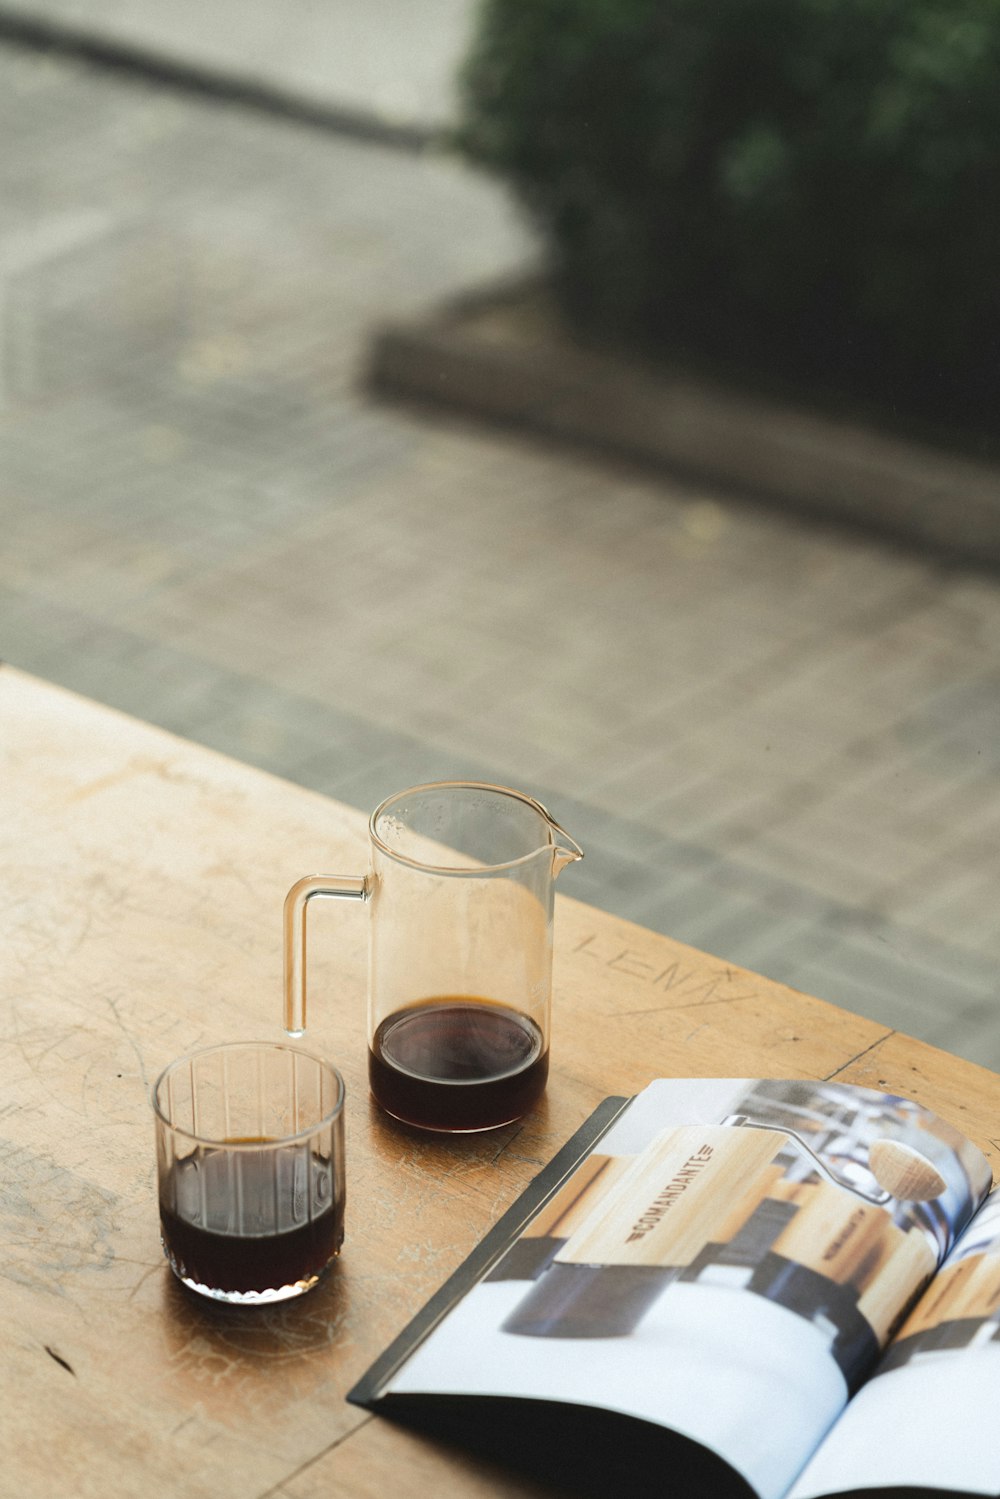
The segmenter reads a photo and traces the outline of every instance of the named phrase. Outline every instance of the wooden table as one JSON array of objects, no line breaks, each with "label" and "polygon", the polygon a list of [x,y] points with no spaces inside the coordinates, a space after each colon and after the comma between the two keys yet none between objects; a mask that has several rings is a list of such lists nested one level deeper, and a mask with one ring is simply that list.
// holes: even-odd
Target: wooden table
[{"label": "wooden table", "polygon": [[256,1312],[227,1310],[186,1294],[169,1274],[159,1246],[149,1088],[159,1069],[179,1052],[225,1039],[281,1036],[280,914],[285,889],[304,872],[362,873],[367,865],[367,816],[4,667],[0,671],[0,825],[3,957],[0,1116],[0,1296],[4,1345],[0,1464],[4,1492],[26,1499],[183,1495],[241,1499],[406,1495],[523,1495],[534,1491],[507,1473],[448,1451],[345,1403],[344,1393],[602,1098],[636,1091],[655,1075],[836,1077],[909,1095],[942,1113],[997,1159],[1000,1149],[1000,1078],[919,1042],[564,897],[557,901],[553,1070],[544,1104],[522,1124],[482,1136],[441,1140],[396,1128],[367,1099],[363,1005],[366,922],[360,909],[321,902],[310,913],[310,1045],[334,1057],[348,1082],[348,1218],[344,1255],[320,1288],[299,1301]]}]

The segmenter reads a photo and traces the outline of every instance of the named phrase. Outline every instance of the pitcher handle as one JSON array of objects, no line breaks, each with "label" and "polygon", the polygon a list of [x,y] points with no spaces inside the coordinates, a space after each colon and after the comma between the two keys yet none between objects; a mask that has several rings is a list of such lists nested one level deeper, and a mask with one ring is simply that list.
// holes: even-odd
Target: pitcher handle
[{"label": "pitcher handle", "polygon": [[289,890],[284,901],[283,917],[284,987],[284,1027],[289,1036],[298,1037],[304,1033],[306,1024],[306,906],[315,895],[365,901],[371,892],[367,877],[339,877],[323,875],[311,875],[298,880]]}]

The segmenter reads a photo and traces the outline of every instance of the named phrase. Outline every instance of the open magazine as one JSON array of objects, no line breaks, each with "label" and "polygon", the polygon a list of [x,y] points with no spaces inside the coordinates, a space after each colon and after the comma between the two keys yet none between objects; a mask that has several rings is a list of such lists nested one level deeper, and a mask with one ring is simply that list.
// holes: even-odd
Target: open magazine
[{"label": "open magazine", "polygon": [[755,1495],[760,1499],[806,1499],[873,1492],[1000,1495],[1000,1187],[993,1195],[987,1157],[942,1119],[905,1098],[834,1082],[743,1080],[657,1080],[632,1100],[608,1100],[350,1394],[351,1401],[467,1443],[573,1486],[603,1466],[606,1481],[632,1484],[630,1492]]}]

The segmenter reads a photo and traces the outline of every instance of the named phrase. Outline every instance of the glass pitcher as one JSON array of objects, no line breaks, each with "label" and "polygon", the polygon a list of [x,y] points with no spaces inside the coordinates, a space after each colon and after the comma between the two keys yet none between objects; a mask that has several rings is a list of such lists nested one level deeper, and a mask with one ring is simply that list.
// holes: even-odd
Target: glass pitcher
[{"label": "glass pitcher", "polygon": [[520,1118],[541,1096],[548,1076],[554,880],[566,865],[583,857],[582,851],[533,797],[486,783],[447,781],[414,787],[386,799],[369,821],[371,864],[368,874],[353,877],[307,876],[290,888],[284,906],[285,1029],[300,1036],[306,1025],[306,907],[318,895],[360,900],[369,904],[368,1029],[369,1078],[374,1099],[389,1115],[422,1129],[462,1132],[494,1128]]}]

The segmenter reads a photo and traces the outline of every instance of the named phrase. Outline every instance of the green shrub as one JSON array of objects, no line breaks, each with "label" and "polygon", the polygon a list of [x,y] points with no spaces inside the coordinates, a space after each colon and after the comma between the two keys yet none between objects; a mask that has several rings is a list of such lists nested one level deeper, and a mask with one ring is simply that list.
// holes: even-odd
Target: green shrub
[{"label": "green shrub", "polygon": [[973,418],[984,431],[993,423],[1000,394],[1000,0],[485,0],[478,34],[464,72],[463,149],[510,181],[549,239],[554,283],[564,308],[582,332],[665,351],[707,354],[732,366],[758,365],[793,381],[858,392],[931,418]]}]

